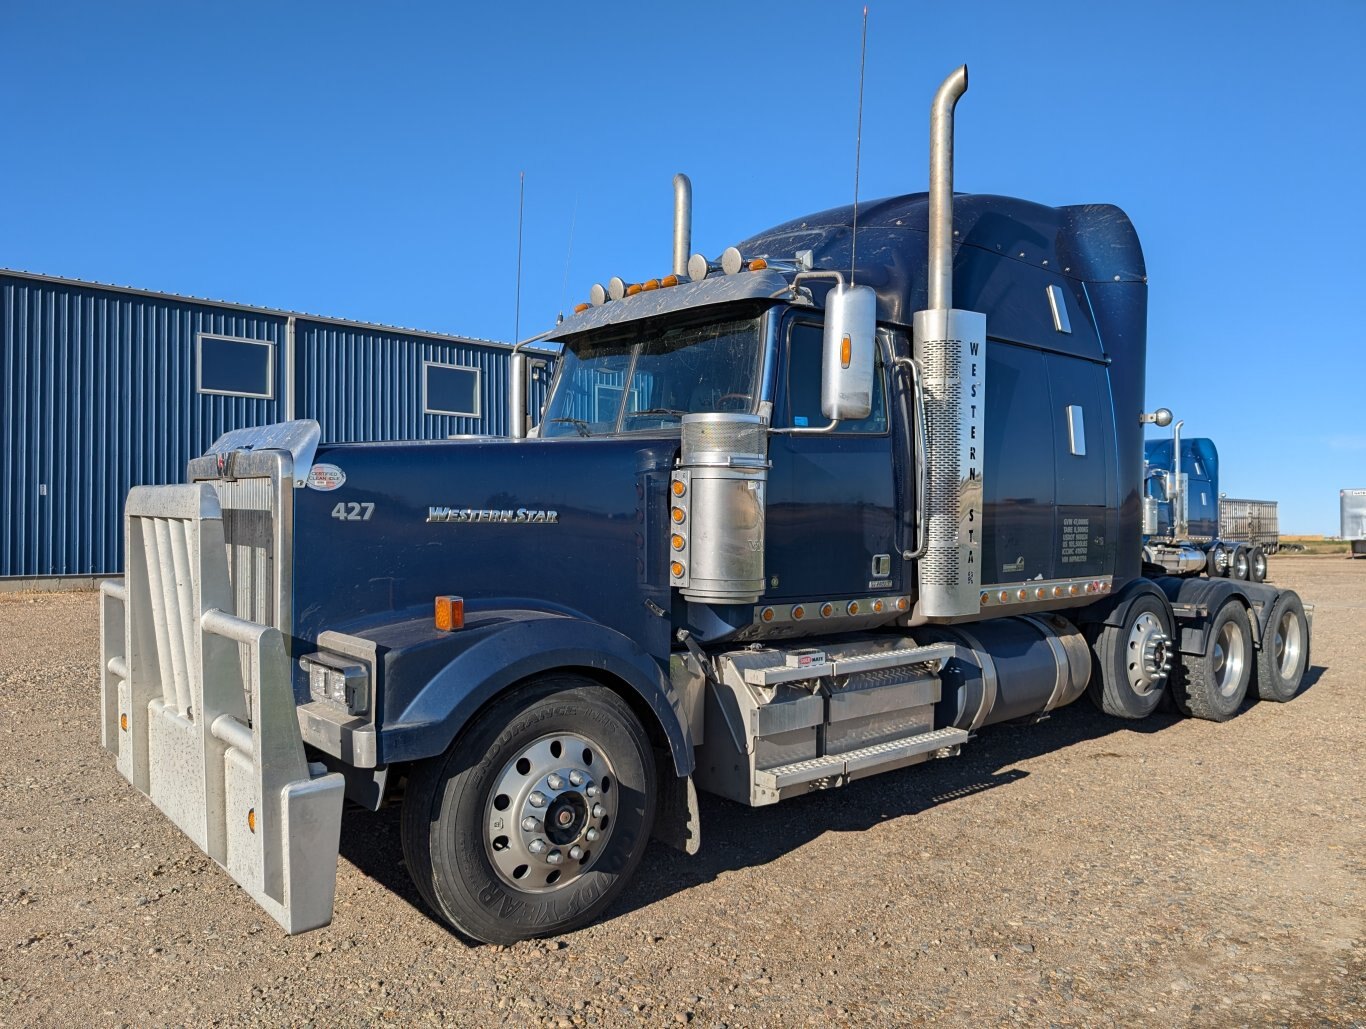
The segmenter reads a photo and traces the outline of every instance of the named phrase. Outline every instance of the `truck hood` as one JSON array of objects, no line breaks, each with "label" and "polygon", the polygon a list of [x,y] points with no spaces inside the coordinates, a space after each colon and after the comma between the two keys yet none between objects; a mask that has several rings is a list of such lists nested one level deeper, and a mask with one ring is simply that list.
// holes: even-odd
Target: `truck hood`
[{"label": "truck hood", "polygon": [[362,634],[366,627],[418,616],[430,617],[436,595],[460,595],[469,610],[542,609],[589,619],[619,631],[662,660],[669,650],[667,558],[668,479],[679,446],[676,439],[630,437],[609,439],[504,440],[496,439],[323,446],[319,448],[307,487],[295,490],[293,587],[296,637],[311,642],[325,629]]}]

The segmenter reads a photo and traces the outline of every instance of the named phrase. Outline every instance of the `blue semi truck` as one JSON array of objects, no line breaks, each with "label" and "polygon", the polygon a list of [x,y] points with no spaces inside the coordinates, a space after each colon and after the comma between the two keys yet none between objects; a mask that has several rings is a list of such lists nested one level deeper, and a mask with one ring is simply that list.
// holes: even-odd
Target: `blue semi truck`
[{"label": "blue semi truck", "polygon": [[[1201,437],[1181,438],[1182,421],[1177,421],[1170,438],[1145,441],[1143,556],[1146,570],[1152,574],[1201,575],[1263,582],[1267,575],[1267,558],[1279,545],[1274,502],[1228,499],[1219,492],[1219,453],[1212,439]],[[1157,422],[1170,425],[1170,413],[1163,409]]]},{"label": "blue semi truck", "polygon": [[[1293,697],[1309,663],[1309,618],[1295,593],[1261,583],[1146,575],[1141,562],[1146,285],[1143,255],[1130,219],[1112,205],[1046,207],[1012,197],[952,194],[953,112],[968,80],[962,67],[942,84],[932,106],[930,191],[860,205],[843,207],[798,218],[747,238],[715,260],[689,255],[691,188],[677,179],[673,268],[656,281],[610,283],[542,338],[560,347],[551,394],[533,439],[515,417],[513,438],[322,446],[315,422],[231,432],[189,466],[186,485],[134,488],[126,502],[127,575],[102,587],[103,738],[120,770],[293,934],[331,921],[343,800],[369,810],[400,801],[405,864],[431,910],[468,938],[501,943],[571,930],[596,919],[628,883],[652,835],[691,853],[700,845],[698,789],[759,807],[953,755],[991,724],[1040,720],[1086,693],[1110,716],[1142,719],[1167,695],[1188,715],[1231,718],[1250,689],[1274,701]],[[514,411],[526,410],[522,348],[509,373]]]}]

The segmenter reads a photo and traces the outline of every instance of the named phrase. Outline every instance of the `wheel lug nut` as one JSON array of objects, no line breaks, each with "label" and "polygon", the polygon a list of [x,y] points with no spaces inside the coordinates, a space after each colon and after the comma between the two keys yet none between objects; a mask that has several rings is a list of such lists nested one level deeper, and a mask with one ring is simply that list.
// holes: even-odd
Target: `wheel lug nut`
[{"label": "wheel lug nut", "polygon": [[583,773],[577,770],[572,770],[569,774],[569,780],[572,785],[577,786],[581,786],[585,780]]},{"label": "wheel lug nut", "polygon": [[572,860],[578,860],[582,858],[583,854],[582,847],[575,845],[570,848],[569,855]]},{"label": "wheel lug nut", "polygon": [[597,828],[588,828],[585,834],[585,838],[590,842],[595,842],[600,838],[601,834]]},{"label": "wheel lug nut", "polygon": [[545,860],[552,865],[557,865],[563,862],[563,854],[558,850],[554,850],[547,854]]},{"label": "wheel lug nut", "polygon": [[528,846],[530,852],[538,855],[542,853],[546,850],[547,845],[544,840],[537,839],[532,841]]},{"label": "wheel lug nut", "polygon": [[589,784],[584,791],[587,796],[591,798],[598,794],[598,790],[597,786],[593,784]]},{"label": "wheel lug nut", "polygon": [[536,830],[538,823],[534,817],[528,816],[521,821],[521,826],[524,831],[531,832]]},{"label": "wheel lug nut", "polygon": [[560,791],[564,785],[564,781],[558,774],[552,774],[547,779],[547,784],[550,789]]},{"label": "wheel lug nut", "polygon": [[531,805],[535,807],[544,807],[548,801],[545,795],[538,791],[532,793],[528,799]]},{"label": "wheel lug nut", "polygon": [[600,818],[607,813],[604,806],[600,803],[594,805],[592,809],[592,816],[595,818]]}]

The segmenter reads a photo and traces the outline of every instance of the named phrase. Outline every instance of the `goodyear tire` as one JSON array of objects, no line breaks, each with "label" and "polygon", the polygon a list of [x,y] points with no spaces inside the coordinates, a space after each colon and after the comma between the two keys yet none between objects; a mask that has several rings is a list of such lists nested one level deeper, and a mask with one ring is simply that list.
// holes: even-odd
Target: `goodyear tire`
[{"label": "goodyear tire", "polygon": [[1264,700],[1279,702],[1289,701],[1298,693],[1309,664],[1309,626],[1300,598],[1292,591],[1286,591],[1275,601],[1268,619],[1262,647],[1258,653],[1255,670],[1257,694]]},{"label": "goodyear tire", "polygon": [[1249,551],[1245,546],[1239,545],[1234,550],[1230,558],[1228,566],[1228,574],[1230,578],[1241,581],[1247,581],[1250,574],[1250,566]]},{"label": "goodyear tire", "polygon": [[586,678],[565,675],[547,678],[498,700],[472,723],[443,756],[423,764],[411,775],[403,810],[402,837],[409,870],[423,898],[457,931],[478,941],[501,944],[571,931],[591,923],[619,894],[639,864],[649,838],[655,810],[655,767],[649,738],[627,704],[612,691]]},{"label": "goodyear tire", "polygon": [[1141,594],[1128,603],[1118,624],[1100,626],[1090,637],[1094,660],[1092,677],[1088,687],[1088,694],[1099,709],[1111,716],[1129,719],[1141,719],[1151,714],[1161,701],[1166,684],[1172,655],[1172,618],[1169,610],[1160,598],[1151,594]]},{"label": "goodyear tire", "polygon": [[1178,708],[1187,715],[1214,721],[1226,721],[1236,714],[1247,694],[1255,660],[1247,611],[1239,600],[1229,599],[1216,613],[1206,634],[1205,653],[1197,655],[1182,654],[1181,671],[1173,678],[1172,694]]},{"label": "goodyear tire", "polygon": [[1259,544],[1252,548],[1249,559],[1249,569],[1250,581],[1258,583],[1265,581],[1268,569],[1267,553]]}]

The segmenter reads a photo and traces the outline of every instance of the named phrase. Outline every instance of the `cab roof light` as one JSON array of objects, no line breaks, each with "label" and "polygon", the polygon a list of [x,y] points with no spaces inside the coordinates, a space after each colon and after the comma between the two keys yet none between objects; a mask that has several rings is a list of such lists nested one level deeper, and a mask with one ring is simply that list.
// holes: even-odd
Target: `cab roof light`
[{"label": "cab roof light", "polygon": [[592,305],[587,302],[578,303],[574,308],[574,314],[582,313],[590,308]]},{"label": "cab roof light", "polygon": [[759,271],[768,268],[768,262],[763,258],[754,258],[749,263],[749,271]]},{"label": "cab roof light", "polygon": [[660,279],[649,279],[640,286],[643,291],[650,291],[657,290],[660,286]]},{"label": "cab roof light", "polygon": [[451,595],[435,596],[434,623],[437,630],[445,632],[452,632],[464,628],[464,601],[462,597]]},{"label": "cab roof light", "polygon": [[672,287],[678,285],[680,281],[679,276],[675,274],[670,274],[659,280],[659,285],[664,288]]},{"label": "cab roof light", "polygon": [[643,288],[642,284],[635,283],[627,286],[625,290],[625,296],[630,297],[639,294]]}]

